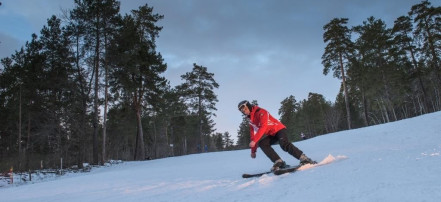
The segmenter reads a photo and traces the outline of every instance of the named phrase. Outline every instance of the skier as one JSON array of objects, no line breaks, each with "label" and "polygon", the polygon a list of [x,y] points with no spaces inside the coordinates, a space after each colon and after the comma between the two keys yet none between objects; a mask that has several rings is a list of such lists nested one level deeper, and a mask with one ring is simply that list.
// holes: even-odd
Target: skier
[{"label": "skier", "polygon": [[250,126],[250,141],[249,145],[251,149],[251,158],[256,158],[257,147],[260,147],[269,159],[274,163],[271,169],[273,171],[286,167],[286,164],[274,150],[271,145],[276,143],[278,141],[282,149],[290,154],[300,161],[300,165],[309,164],[316,164],[316,162],[312,160],[308,157],[299,149],[295,146],[288,140],[286,132],[287,132],[286,127],[279,121],[272,116],[264,109],[252,104],[245,99],[238,104],[238,108],[242,113],[248,117]]}]

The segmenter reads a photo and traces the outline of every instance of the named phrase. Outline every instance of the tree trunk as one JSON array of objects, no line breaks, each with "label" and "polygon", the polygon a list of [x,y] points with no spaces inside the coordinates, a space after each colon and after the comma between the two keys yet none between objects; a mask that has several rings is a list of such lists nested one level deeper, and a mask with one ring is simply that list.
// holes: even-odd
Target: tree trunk
[{"label": "tree trunk", "polygon": [[95,76],[94,97],[94,110],[93,125],[94,129],[93,136],[93,164],[97,165],[98,163],[98,143],[99,123],[99,94],[99,75],[100,53],[100,43],[99,20],[99,16],[97,16],[96,34],[95,55],[94,70],[95,68]]},{"label": "tree trunk", "polygon": [[351,122],[350,109],[349,104],[348,93],[346,85],[345,73],[344,69],[343,62],[342,54],[339,55],[341,71],[342,75],[343,85],[344,90],[345,102],[347,117],[347,121],[348,129],[351,129]]},{"label": "tree trunk", "polygon": [[138,147],[139,143],[138,144],[139,140],[138,142],[139,137],[138,139],[139,134],[139,130],[137,130],[137,132],[135,140],[135,145],[134,158],[132,159],[137,160],[139,155],[138,154],[138,153],[139,149],[138,151],[139,145]]},{"label": "tree trunk", "polygon": [[[105,98],[104,105],[103,126],[103,130],[102,149],[102,155],[101,160],[103,165],[106,161],[106,143],[107,135],[106,131],[107,127],[107,116],[108,98],[108,66],[106,60],[107,62],[107,56],[104,63],[105,73],[105,90],[104,94]],[[107,45],[107,35],[105,35],[105,39],[104,40]],[[107,47],[106,48],[107,50]]]},{"label": "tree trunk", "polygon": [[[202,117],[202,95],[203,94],[199,93],[199,97],[198,101],[199,107],[198,113],[199,117],[199,125],[200,141],[200,150],[202,153],[202,149],[204,148],[204,137],[202,129],[202,120],[203,122]],[[201,79],[200,81],[199,79],[199,83],[201,83]],[[200,85],[201,86],[203,84],[200,84]]]},{"label": "tree trunk", "polygon": [[106,70],[106,78],[105,95],[104,111],[103,120],[103,131],[102,148],[102,163],[103,165],[106,161],[106,146],[107,132],[106,134],[107,126],[107,113],[108,97],[107,90],[108,92],[107,79],[107,68]]},{"label": "tree trunk", "polygon": [[83,78],[79,62],[80,54],[80,50],[79,46],[80,44],[79,40],[80,38],[78,34],[77,33],[76,40],[76,58],[75,63],[78,76],[79,85],[80,91],[80,99],[81,103],[79,115],[79,126],[77,129],[76,127],[77,131],[78,138],[76,143],[78,147],[77,154],[77,165],[79,169],[83,168],[83,163],[84,159],[86,140],[85,142],[86,124],[87,100],[87,95],[85,91],[85,87],[83,86],[87,86],[83,83]]},{"label": "tree trunk", "polygon": [[362,93],[363,106],[364,110],[364,114],[363,118],[364,124],[365,126],[369,126],[368,117],[368,110],[367,101],[364,91]]},{"label": "tree trunk", "polygon": [[145,149],[143,137],[142,123],[141,118],[141,111],[140,106],[138,106],[136,111],[137,127],[138,127],[137,138],[139,151],[139,155],[137,155],[137,158],[139,158],[134,160],[145,160]]},{"label": "tree trunk", "polygon": [[[382,67],[381,69],[382,79],[384,87],[385,99],[383,102],[385,106],[384,105],[384,109],[387,114],[387,122],[390,122],[391,117],[390,117],[389,112],[389,110],[392,114],[395,122],[397,119],[393,104],[390,97],[390,88],[388,84],[388,79],[386,78],[386,74],[383,69]],[[383,65],[381,61],[380,66],[380,67]]]},{"label": "tree trunk", "polygon": [[21,169],[22,153],[21,139],[22,131],[22,96],[21,89],[21,85],[20,83],[19,96],[19,115],[18,132],[18,143],[19,161],[19,170]]},{"label": "tree trunk", "polygon": [[[420,70],[415,57],[415,53],[414,53],[413,49],[410,49],[411,56],[413,65],[415,70],[416,70],[418,79],[419,85],[423,94],[423,98],[422,96],[423,102],[423,113],[428,113],[429,107],[428,109],[427,96],[426,90],[421,77],[421,70]],[[408,46],[411,47],[410,43]]]},{"label": "tree trunk", "polygon": [[31,137],[30,139],[31,133],[31,116],[29,111],[28,114],[28,118],[27,131],[27,135],[26,152],[26,168],[29,169],[30,169],[30,163],[29,165],[30,160],[31,156],[30,158],[31,153],[30,148],[30,143]]},{"label": "tree trunk", "polygon": [[158,158],[158,145],[157,134],[156,125],[155,121],[152,122],[153,126],[154,140],[154,158]]}]

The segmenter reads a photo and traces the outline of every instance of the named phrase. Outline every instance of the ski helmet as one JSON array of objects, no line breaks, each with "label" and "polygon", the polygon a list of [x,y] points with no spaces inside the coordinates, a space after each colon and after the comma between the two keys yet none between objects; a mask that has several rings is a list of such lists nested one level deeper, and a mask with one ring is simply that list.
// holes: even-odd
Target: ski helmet
[{"label": "ski helmet", "polygon": [[242,100],[244,101],[239,102],[238,106],[238,110],[240,111],[243,105],[244,106],[248,107],[249,110],[251,110],[253,105],[248,101],[246,100]]}]

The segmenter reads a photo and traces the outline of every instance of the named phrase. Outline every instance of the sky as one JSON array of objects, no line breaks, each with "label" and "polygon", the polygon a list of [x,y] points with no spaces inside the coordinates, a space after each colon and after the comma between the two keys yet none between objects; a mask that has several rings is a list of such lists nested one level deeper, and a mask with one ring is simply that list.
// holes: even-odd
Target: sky
[{"label": "sky", "polygon": [[[59,201],[70,202],[107,201],[105,202],[136,201],[186,202],[191,201],[217,202],[270,201],[278,202],[295,201],[333,202],[369,202],[376,201],[399,202],[414,202],[418,201],[437,202],[441,197],[441,142],[439,136],[441,117],[441,111],[391,123],[333,133],[293,143],[313,159],[327,164],[314,167],[307,165],[300,171],[278,176],[269,174],[256,178],[243,179],[241,174],[268,171],[273,163],[258,149],[256,159],[249,158],[250,149],[232,151],[203,153],[148,161],[126,162],[107,167],[94,168],[88,173],[79,173],[49,178],[34,174],[32,183],[24,183],[16,173],[13,185],[0,182],[0,199],[5,202],[55,202]],[[288,164],[296,165],[299,161],[282,150],[278,145],[272,146]],[[28,180],[28,175],[22,177]]]},{"label": "sky", "polygon": [[[279,118],[278,111],[283,100],[292,95],[299,101],[307,98],[310,92],[322,94],[326,100],[334,102],[340,88],[341,81],[330,74],[324,75],[321,60],[326,45],[323,41],[323,26],[335,18],[349,18],[348,27],[360,25],[371,16],[384,21],[391,28],[395,19],[408,13],[412,5],[419,4],[421,0],[317,0],[303,1],[281,0],[208,0],[131,0],[121,2],[121,13],[125,14],[146,4],[154,8],[153,12],[164,15],[164,19],[157,23],[163,28],[157,41],[157,49],[162,55],[168,67],[164,75],[173,87],[182,83],[181,75],[191,71],[194,63],[206,67],[220,86],[214,92],[219,96],[214,118],[216,131],[221,133],[228,132],[235,138],[242,118],[241,114],[237,109],[237,104],[243,100],[257,100],[260,106],[266,109],[275,117]],[[62,9],[73,10],[74,0],[0,0],[0,58],[8,57],[30,40],[32,32],[38,34],[52,15],[60,16]]]}]

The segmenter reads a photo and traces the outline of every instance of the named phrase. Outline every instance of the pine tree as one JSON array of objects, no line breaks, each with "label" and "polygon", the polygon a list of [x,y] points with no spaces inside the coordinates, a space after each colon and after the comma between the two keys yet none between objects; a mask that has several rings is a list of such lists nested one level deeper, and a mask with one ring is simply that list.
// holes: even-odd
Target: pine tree
[{"label": "pine tree", "polygon": [[232,148],[234,143],[232,137],[231,139],[231,134],[230,136],[229,132],[225,132],[223,135],[223,145],[225,146],[224,148],[228,150],[228,149]]},{"label": "pine tree", "polygon": [[163,60],[162,55],[156,52],[155,40],[159,35],[159,31],[163,28],[155,24],[164,17],[157,14],[153,14],[153,9],[146,4],[137,10],[133,10],[131,15],[126,15],[123,20],[123,24],[109,51],[111,55],[118,55],[118,57],[111,57],[112,69],[111,84],[113,93],[117,93],[118,98],[129,102],[136,115],[137,134],[134,158],[138,160],[144,160],[146,155],[142,119],[144,106],[153,105],[162,88],[166,85],[166,79],[159,75],[164,72],[167,67]]},{"label": "pine tree", "polygon": [[[18,57],[13,57],[17,64],[14,68],[18,68],[17,83],[19,86],[18,91],[19,98],[16,100],[20,100],[19,113],[18,143],[19,147],[19,169],[24,169],[22,164],[23,156],[23,130],[26,126],[27,137],[31,137],[31,133],[37,133],[42,134],[34,139],[33,141],[35,143],[41,146],[33,151],[43,154],[51,153],[54,145],[53,137],[54,133],[51,131],[53,124],[51,124],[52,119],[49,115],[50,111],[47,109],[50,104],[49,103],[47,93],[47,85],[40,81],[45,80],[49,77],[48,76],[45,71],[45,57],[42,53],[42,45],[36,34],[32,34],[32,40],[26,43],[24,51],[15,55]],[[26,120],[25,124],[22,123]],[[36,84],[35,81],[39,81]],[[40,117],[46,117],[43,119]]]},{"label": "pine tree", "polygon": [[214,89],[219,87],[219,84],[215,81],[213,73],[209,73],[206,67],[201,66],[194,63],[192,71],[185,74],[180,77],[184,80],[184,83],[176,87],[182,94],[181,94],[192,112],[192,114],[196,114],[199,120],[198,126],[199,130],[200,141],[200,145],[205,145],[204,139],[206,135],[210,134],[213,130],[213,126],[211,118],[211,115],[215,115],[212,111],[217,110],[215,106],[216,102],[218,102],[217,96],[214,92]]},{"label": "pine tree", "polygon": [[428,0],[424,0],[419,4],[413,5],[409,14],[409,15],[413,17],[416,27],[414,34],[418,36],[422,36],[424,43],[422,48],[424,53],[426,57],[427,62],[432,69],[433,74],[438,83],[438,88],[441,88],[441,74],[440,70],[441,60],[440,56],[441,48],[439,45],[441,42],[441,25],[440,21],[441,17],[441,7],[433,7]]},{"label": "pine tree", "polygon": [[86,26],[82,22],[81,18],[76,18],[74,14],[66,12],[64,18],[68,22],[66,28],[66,34],[69,38],[71,42],[70,48],[71,48],[74,59],[73,64],[74,74],[72,75],[73,81],[71,88],[71,101],[69,104],[69,110],[67,113],[68,118],[67,121],[71,131],[70,140],[72,149],[71,153],[76,157],[76,164],[79,168],[83,168],[83,163],[86,159],[87,138],[87,134],[89,130],[89,123],[92,121],[88,113],[88,107],[90,104],[90,84],[87,82],[90,80],[90,71],[85,64],[87,59],[83,40],[85,33]]},{"label": "pine tree", "polygon": [[93,164],[98,164],[98,143],[99,121],[99,104],[100,67],[107,65],[103,61],[103,56],[106,52],[106,38],[113,29],[117,21],[119,10],[119,5],[120,3],[114,0],[75,0],[76,7],[72,10],[71,15],[72,19],[78,22],[84,29],[84,35],[85,49],[90,52],[91,58],[89,64],[92,68],[94,81],[93,116],[93,120],[92,124],[94,129],[93,132]]},{"label": "pine tree", "polygon": [[249,121],[247,117],[245,116],[242,117],[242,122],[240,123],[238,131],[237,130],[238,138],[237,143],[236,143],[239,148],[247,148],[250,140],[250,130]]},{"label": "pine tree", "polygon": [[393,121],[398,119],[394,104],[394,100],[399,96],[398,90],[400,90],[393,85],[399,82],[395,82],[401,79],[401,74],[393,60],[393,42],[390,28],[386,28],[386,24],[382,20],[369,17],[362,25],[354,27],[354,31],[360,35],[360,37],[356,41],[358,52],[362,59],[363,68],[367,68],[369,73],[368,84],[371,90],[372,100],[377,100],[378,110],[380,111],[386,122]]},{"label": "pine tree", "polygon": [[281,103],[281,106],[278,112],[280,116],[280,120],[287,128],[288,134],[291,138],[289,139],[293,140],[298,139],[300,138],[295,133],[300,134],[299,132],[295,130],[295,119],[296,113],[299,107],[299,104],[293,95],[291,95],[283,100]]},{"label": "pine tree", "polygon": [[44,99],[47,103],[42,103],[47,111],[39,117],[47,117],[48,122],[47,122],[45,127],[49,136],[48,140],[52,141],[52,150],[56,155],[57,159],[64,157],[66,160],[66,156],[61,155],[68,149],[64,144],[66,142],[67,138],[66,126],[62,126],[67,124],[62,120],[68,120],[69,102],[71,102],[71,96],[70,92],[72,88],[72,84],[71,75],[73,75],[72,62],[73,61],[69,47],[70,41],[64,27],[61,26],[61,19],[59,19],[55,16],[52,16],[48,21],[47,26],[44,26],[41,32],[40,42],[42,48],[41,53],[44,57],[43,73],[44,77],[40,82],[42,92],[46,92],[44,95]]},{"label": "pine tree", "polygon": [[346,64],[351,56],[353,49],[353,44],[351,40],[351,33],[350,29],[346,26],[348,19],[346,18],[335,18],[323,27],[325,31],[323,38],[325,43],[327,43],[324,53],[322,57],[322,63],[324,66],[323,74],[327,75],[331,70],[334,71],[334,77],[341,78],[343,86],[344,91],[346,108],[347,120],[348,129],[351,129],[351,118],[350,113],[348,93],[346,83]]},{"label": "pine tree", "polygon": [[411,78],[416,79],[417,86],[414,94],[418,99],[418,101],[421,96],[422,103],[419,105],[423,107],[421,107],[420,114],[427,113],[429,109],[428,106],[429,105],[427,101],[428,99],[427,91],[423,79],[423,71],[422,66],[418,64],[417,53],[417,49],[415,40],[412,36],[413,27],[410,16],[401,16],[396,19],[392,30],[394,38],[394,43],[398,50],[398,54],[402,55],[402,66],[404,66],[408,63],[411,64],[412,68],[409,73]]},{"label": "pine tree", "polygon": [[315,93],[309,93],[308,98],[300,102],[300,107],[298,111],[298,115],[296,124],[298,124],[300,129],[299,133],[302,132],[310,136],[315,136],[323,134],[328,131],[326,125],[326,119],[327,119],[326,115],[330,108],[330,104],[324,99],[323,95]]}]

